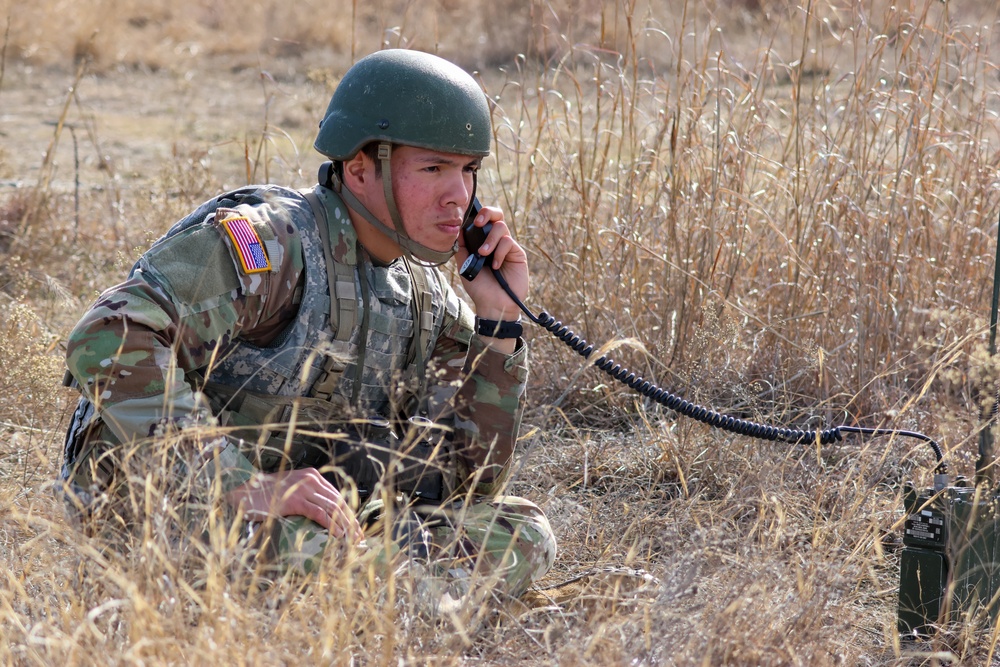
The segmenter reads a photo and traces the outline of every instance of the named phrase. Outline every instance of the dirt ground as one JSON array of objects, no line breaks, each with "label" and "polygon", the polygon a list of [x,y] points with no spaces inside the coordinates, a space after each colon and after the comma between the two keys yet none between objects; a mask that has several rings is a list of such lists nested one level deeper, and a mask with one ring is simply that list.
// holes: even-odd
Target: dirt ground
[{"label": "dirt ground", "polygon": [[[255,67],[217,57],[193,60],[169,70],[146,71],[124,68],[107,75],[84,74],[74,87],[75,73],[66,69],[37,67],[20,63],[8,64],[0,88],[0,187],[17,189],[35,184],[61,118],[66,123],[54,153],[52,186],[59,192],[72,192],[78,179],[80,189],[118,188],[124,191],[137,190],[162,175],[165,163],[187,155],[199,159],[225,186],[246,181],[245,155],[253,159],[263,136],[268,138],[269,176],[287,180],[306,168],[311,172],[319,157],[311,148],[314,130],[329,98],[328,80],[334,70],[298,59]],[[289,170],[279,174],[273,165],[287,166]]]}]

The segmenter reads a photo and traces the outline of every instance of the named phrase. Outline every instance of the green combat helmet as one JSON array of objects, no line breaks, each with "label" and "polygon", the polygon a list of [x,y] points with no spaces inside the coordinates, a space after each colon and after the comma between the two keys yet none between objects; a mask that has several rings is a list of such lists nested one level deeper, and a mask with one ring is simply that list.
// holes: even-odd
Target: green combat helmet
[{"label": "green combat helmet", "polygon": [[399,244],[405,252],[425,261],[439,264],[449,260],[457,248],[445,253],[438,252],[417,243],[406,236],[392,193],[390,164],[391,144],[399,144],[470,156],[485,156],[490,153],[491,125],[489,106],[484,92],[469,74],[449,61],[427,53],[402,49],[390,49],[377,52],[363,58],[350,68],[336,88],[320,127],[314,146],[317,151],[335,161],[350,160],[368,143],[378,142],[385,197],[395,230],[389,228],[371,214],[342,183],[333,169],[333,187],[351,207],[382,232]]}]

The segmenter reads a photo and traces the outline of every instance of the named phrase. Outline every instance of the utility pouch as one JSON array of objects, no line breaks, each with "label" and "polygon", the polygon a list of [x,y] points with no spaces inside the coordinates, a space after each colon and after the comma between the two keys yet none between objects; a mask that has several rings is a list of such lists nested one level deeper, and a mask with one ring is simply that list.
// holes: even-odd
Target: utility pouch
[{"label": "utility pouch", "polygon": [[395,427],[389,420],[379,417],[344,419],[350,410],[341,403],[318,398],[267,396],[210,383],[203,384],[203,390],[222,426],[241,442],[241,450],[262,471],[271,472],[281,469],[315,468],[337,488],[343,490],[353,485],[362,503],[370,497],[379,484],[415,498],[439,502],[445,495],[445,480],[442,471],[446,466],[445,446],[438,427],[429,420],[415,417]]},{"label": "utility pouch", "polygon": [[85,447],[94,422],[96,410],[91,402],[85,398],[80,398],[68,426],[64,443],[63,463],[60,475],[60,480],[67,480],[71,477]]},{"label": "utility pouch", "polygon": [[330,442],[341,429],[344,421],[340,405],[331,401],[306,397],[291,397],[262,394],[211,382],[200,382],[195,385],[200,386],[220,424],[231,437],[239,441],[241,451],[256,467],[265,472],[306,467],[318,467],[329,463],[332,446]]},{"label": "utility pouch", "polygon": [[323,476],[339,489],[343,489],[348,482],[347,477],[356,487],[359,498],[362,503],[370,497],[389,463],[393,435],[388,421],[380,418],[353,420],[346,425],[341,436],[333,441],[332,458],[328,452],[326,462],[312,467],[334,469],[324,471]]},{"label": "utility pouch", "polygon": [[63,463],[59,477],[60,481],[67,482],[73,487],[89,494],[96,492],[104,492],[114,489],[121,490],[116,480],[120,481],[121,476],[118,469],[116,447],[120,444],[111,431],[97,415],[94,405],[87,398],[80,398],[69,424],[64,445]]},{"label": "utility pouch", "polygon": [[438,501],[442,500],[443,482],[440,463],[434,459],[434,447],[430,442],[421,441],[409,446],[405,454],[396,457],[394,469],[392,474],[397,489],[414,497],[425,500]]},{"label": "utility pouch", "polygon": [[359,496],[363,500],[370,496],[378,483],[395,491],[428,501],[440,501],[444,494],[441,447],[411,430],[402,438],[393,431],[387,420],[361,420],[354,423],[342,439],[336,440],[334,456],[331,462],[335,468],[329,480],[341,489],[345,480],[336,479],[338,470],[356,484]]},{"label": "utility pouch", "polygon": [[417,499],[432,501],[441,501],[445,494],[445,482],[443,472],[446,468],[445,443],[442,433],[433,421],[420,417],[410,417],[407,423],[407,429],[396,450],[397,456],[390,474],[394,479],[397,489],[406,493]]}]

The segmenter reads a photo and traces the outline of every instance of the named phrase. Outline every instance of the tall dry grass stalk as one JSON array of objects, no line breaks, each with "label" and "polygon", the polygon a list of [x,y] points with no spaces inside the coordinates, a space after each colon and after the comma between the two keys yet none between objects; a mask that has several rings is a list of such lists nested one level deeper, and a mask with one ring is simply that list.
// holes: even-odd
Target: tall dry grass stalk
[{"label": "tall dry grass stalk", "polygon": [[[380,0],[332,12],[329,3],[135,3],[123,0],[0,2],[0,14],[9,17],[1,95],[5,119],[49,114],[27,92],[45,86],[59,119],[82,127],[78,230],[66,144],[52,131],[30,144],[31,123],[3,135],[0,177],[31,182],[0,190],[0,429],[0,662],[7,664],[175,663],[486,664],[846,665],[981,664],[997,651],[997,625],[968,619],[919,647],[901,646],[894,630],[902,481],[926,482],[931,455],[923,444],[892,437],[800,449],[735,437],[683,420],[611,383],[558,342],[533,330],[531,408],[511,490],[542,505],[562,545],[553,579],[604,566],[645,568],[661,583],[638,594],[595,579],[575,599],[547,608],[500,606],[479,631],[421,623],[402,603],[404,582],[373,584],[364,567],[334,554],[316,576],[267,582],[243,558],[230,519],[207,511],[205,537],[176,533],[177,500],[158,474],[134,486],[139,525],[124,552],[70,527],[51,493],[72,393],[58,389],[63,337],[98,290],[120,279],[137,255],[174,220],[217,191],[259,179],[308,186],[318,162],[310,143],[332,87],[351,59],[385,45],[437,51],[476,71],[494,102],[495,154],[481,174],[482,197],[499,202],[532,260],[532,308],[545,309],[644,375],[696,401],[759,420],[812,428],[854,422],[918,429],[942,441],[955,470],[971,473],[977,431],[998,375],[985,343],[1000,180],[996,6],[986,2],[775,0],[593,0],[471,3]],[[136,459],[135,476],[157,470],[149,449]]]},{"label": "tall dry grass stalk", "polygon": [[[565,45],[570,57],[524,88],[508,86],[513,96],[498,124],[501,164],[517,175],[502,184],[516,212],[524,211],[522,231],[539,255],[534,270],[557,287],[561,315],[598,339],[633,335],[649,345],[652,360],[636,363],[707,400],[720,399],[719,373],[732,368],[727,386],[761,384],[766,402],[788,401],[788,417],[799,419],[829,400],[828,419],[875,419],[899,405],[924,379],[944,371],[957,345],[967,355],[982,338],[968,339],[969,331],[981,331],[988,302],[989,232],[993,224],[996,153],[990,149],[994,105],[983,81],[992,67],[984,61],[984,36],[953,33],[947,12],[932,3],[919,3],[914,15],[903,20],[897,7],[872,15],[857,5],[836,20],[809,12],[790,17],[795,60],[789,62],[767,42],[751,54],[733,53],[724,33],[709,23],[700,39],[678,41],[676,65],[665,73],[641,55],[634,43],[621,45],[617,59]],[[863,28],[911,20],[924,28],[884,37]],[[664,34],[655,54],[671,49],[673,37],[699,28],[690,24]],[[725,318],[735,318],[740,340],[726,337]],[[818,40],[813,22],[822,22],[827,32]],[[539,175],[555,172],[561,179],[547,183]],[[956,266],[981,268],[959,277]],[[699,336],[716,338],[708,351]]]}]

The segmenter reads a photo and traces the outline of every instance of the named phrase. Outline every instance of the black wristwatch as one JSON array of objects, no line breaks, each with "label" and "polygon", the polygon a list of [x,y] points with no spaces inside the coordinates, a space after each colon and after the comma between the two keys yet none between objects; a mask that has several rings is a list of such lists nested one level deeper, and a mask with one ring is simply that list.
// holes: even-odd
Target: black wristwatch
[{"label": "black wristwatch", "polygon": [[502,321],[482,319],[477,316],[475,320],[475,330],[478,335],[483,336],[492,337],[498,339],[507,339],[518,338],[523,334],[523,328],[520,319],[513,321]]}]

